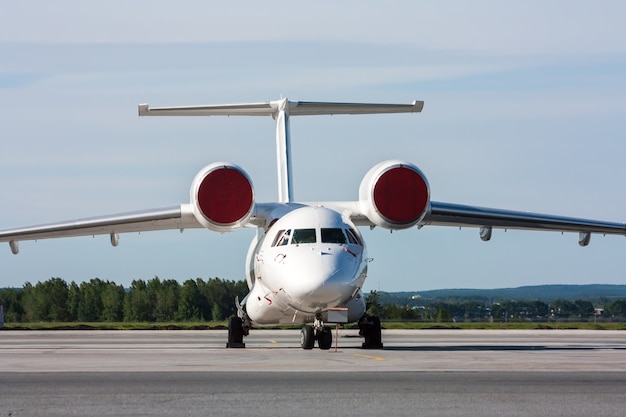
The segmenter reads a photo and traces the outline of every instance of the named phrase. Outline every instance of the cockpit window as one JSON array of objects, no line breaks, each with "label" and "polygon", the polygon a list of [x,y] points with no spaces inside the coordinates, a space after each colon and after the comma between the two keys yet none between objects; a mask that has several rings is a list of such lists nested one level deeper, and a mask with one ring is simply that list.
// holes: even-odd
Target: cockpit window
[{"label": "cockpit window", "polygon": [[316,236],[315,229],[295,229],[293,235],[291,243],[293,244],[312,243],[316,243]]},{"label": "cockpit window", "polygon": [[278,231],[273,241],[271,246],[273,247],[276,246],[278,241],[283,234],[285,230],[283,229]]},{"label": "cockpit window", "polygon": [[346,238],[344,234],[342,229],[338,228],[321,228],[321,238],[323,243],[329,243],[346,244]]},{"label": "cockpit window", "polygon": [[357,233],[352,229],[346,229],[347,235],[350,243],[351,243],[363,246],[362,245],[361,241],[359,238]]},{"label": "cockpit window", "polygon": [[291,230],[286,230],[282,229],[284,230],[279,230],[272,244],[272,248],[274,246],[280,246],[287,245],[289,241],[289,238],[291,234]]}]

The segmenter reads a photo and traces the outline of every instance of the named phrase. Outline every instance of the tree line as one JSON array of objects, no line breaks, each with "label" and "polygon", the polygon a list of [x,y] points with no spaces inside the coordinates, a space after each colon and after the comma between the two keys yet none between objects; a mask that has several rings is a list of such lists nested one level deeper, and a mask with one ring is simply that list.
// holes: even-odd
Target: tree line
[{"label": "tree line", "polygon": [[234,300],[237,295],[241,300],[248,291],[245,281],[231,281],[218,278],[187,280],[181,284],[175,280],[162,280],[156,277],[147,281],[141,280],[134,280],[128,289],[114,283],[96,278],[77,284],[73,281],[69,284],[61,278],[52,278],[34,285],[27,283],[20,289],[6,288],[0,290],[0,300],[4,305],[5,322],[148,322],[221,321],[234,314],[236,309]]},{"label": "tree line", "polygon": [[379,316],[383,320],[402,320],[436,322],[455,322],[523,321],[546,322],[557,320],[570,320],[581,321],[600,320],[620,322],[626,320],[626,299],[622,298],[595,306],[589,300],[579,299],[573,301],[562,299],[555,300],[548,303],[536,300],[503,301],[490,303],[475,300],[453,301],[455,302],[431,300],[420,305],[385,303],[379,302],[379,294],[373,290],[367,297],[368,314]]},{"label": "tree line", "polygon": [[[0,300],[3,304],[6,322],[176,322],[221,321],[236,313],[234,299],[238,296],[241,300],[248,293],[247,282],[223,280],[219,278],[187,280],[181,284],[175,280],[162,280],[156,277],[147,281],[134,279],[129,288],[97,278],[77,284],[73,281],[69,284],[61,278],[52,278],[34,285],[27,283],[20,289],[6,288],[0,290]],[[367,297],[368,313],[379,317],[383,320],[439,322],[460,321],[526,321],[547,322],[553,320],[571,320],[582,321],[597,320],[626,321],[626,299],[622,298],[596,306],[587,300],[579,299],[572,301],[562,299],[549,302],[537,301],[506,301],[487,303],[481,300],[445,301],[431,300],[421,305],[414,305],[380,302],[380,294],[373,290]]]}]

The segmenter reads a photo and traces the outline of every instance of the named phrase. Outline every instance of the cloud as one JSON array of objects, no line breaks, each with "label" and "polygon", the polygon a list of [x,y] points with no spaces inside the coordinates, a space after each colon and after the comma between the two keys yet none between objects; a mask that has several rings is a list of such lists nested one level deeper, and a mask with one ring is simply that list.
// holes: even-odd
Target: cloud
[{"label": "cloud", "polygon": [[163,1],[112,1],[87,5],[79,0],[48,3],[25,1],[3,4],[0,16],[0,41],[8,42],[65,43],[152,43],[268,41],[307,41],[312,39],[332,41],[338,40],[358,42],[399,43],[437,50],[495,51],[503,55],[621,53],[626,50],[624,28],[621,17],[626,14],[626,6],[620,1],[607,1],[597,4],[581,1],[529,1],[503,2],[493,0],[472,2],[456,1],[447,2],[445,6],[435,3],[407,1],[395,1],[392,8],[374,1],[324,2],[307,4],[284,1],[271,5],[251,1],[216,5],[200,1],[190,1],[179,4]]}]

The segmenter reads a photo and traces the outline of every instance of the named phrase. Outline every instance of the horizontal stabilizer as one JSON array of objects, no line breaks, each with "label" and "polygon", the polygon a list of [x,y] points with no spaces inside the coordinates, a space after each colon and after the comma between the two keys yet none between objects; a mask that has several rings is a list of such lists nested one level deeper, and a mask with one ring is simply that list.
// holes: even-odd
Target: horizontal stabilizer
[{"label": "horizontal stabilizer", "polygon": [[215,105],[186,106],[160,107],[150,108],[148,104],[140,104],[138,108],[139,112],[139,116],[228,116],[272,116],[277,111],[272,106],[271,101],[264,103],[237,104]]},{"label": "horizontal stabilizer", "polygon": [[365,103],[343,103],[321,102],[289,102],[289,115],[323,115],[346,114],[373,114],[396,113],[408,113],[421,112],[423,108],[424,102],[415,100],[410,104],[387,104]]},{"label": "horizontal stabilizer", "polygon": [[138,108],[139,116],[269,116],[276,117],[279,111],[286,110],[290,116],[299,115],[324,115],[359,114],[409,113],[422,112],[424,102],[415,100],[410,104],[347,103],[319,102],[292,102],[284,99],[275,101],[256,103],[214,105],[159,107],[152,108],[147,104],[140,104]]}]

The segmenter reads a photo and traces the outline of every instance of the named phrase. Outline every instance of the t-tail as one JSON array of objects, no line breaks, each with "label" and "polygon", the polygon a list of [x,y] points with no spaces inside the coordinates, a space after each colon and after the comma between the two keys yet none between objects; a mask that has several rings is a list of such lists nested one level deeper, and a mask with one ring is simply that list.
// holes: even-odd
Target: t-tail
[{"label": "t-tail", "polygon": [[278,184],[278,203],[284,203],[294,202],[292,178],[291,150],[289,120],[291,116],[307,115],[372,114],[397,113],[416,113],[422,111],[424,102],[415,100],[410,104],[347,103],[290,101],[285,98],[279,100],[259,103],[189,106],[167,107],[160,107],[150,108],[148,104],[139,104],[139,116],[272,116],[276,121],[276,141]]}]

